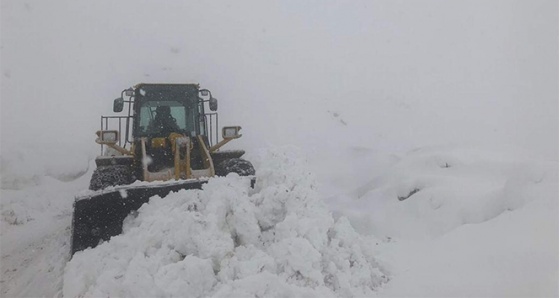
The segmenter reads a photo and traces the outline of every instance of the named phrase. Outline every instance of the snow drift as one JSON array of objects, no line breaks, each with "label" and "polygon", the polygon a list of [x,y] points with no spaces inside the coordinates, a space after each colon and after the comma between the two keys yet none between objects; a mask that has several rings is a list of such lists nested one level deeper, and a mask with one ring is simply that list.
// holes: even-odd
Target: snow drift
[{"label": "snow drift", "polygon": [[[482,223],[498,216],[503,213],[521,208],[533,200],[554,197],[558,179],[558,165],[552,161],[541,160],[510,150],[490,150],[477,147],[436,146],[417,149],[406,154],[394,165],[378,176],[346,195],[345,199],[357,199],[362,202],[361,206],[367,205],[372,213],[362,215],[370,219],[370,232],[379,237],[387,236],[411,239],[433,239],[441,236],[462,225]],[[344,208],[341,200],[340,209]]]},{"label": "snow drift", "polygon": [[269,151],[257,166],[258,180],[254,190],[250,188],[248,178],[231,174],[226,177],[214,178],[201,190],[188,190],[170,194],[164,199],[155,196],[134,215],[125,220],[122,235],[117,236],[95,248],[76,253],[65,269],[63,294],[68,297],[85,296],[187,296],[197,297],[214,296],[219,297],[242,296],[288,296],[345,297],[371,295],[389,278],[374,258],[376,240],[358,235],[344,216],[335,221],[316,191],[315,179],[306,169],[304,162],[294,148]]},{"label": "snow drift", "polygon": [[558,291],[558,162],[519,152],[518,148],[502,148],[493,151],[487,148],[460,146],[433,146],[416,149],[400,157],[395,163],[369,182],[343,196],[330,200],[332,208],[349,218],[356,230],[387,240],[380,243],[376,257],[392,275],[391,281],[379,292],[379,297],[557,297]]}]

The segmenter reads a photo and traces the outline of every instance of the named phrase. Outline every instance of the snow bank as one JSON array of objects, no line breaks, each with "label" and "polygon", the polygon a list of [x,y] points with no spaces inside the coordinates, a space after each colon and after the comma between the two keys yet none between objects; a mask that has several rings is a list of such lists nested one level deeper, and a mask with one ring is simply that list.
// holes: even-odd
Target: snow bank
[{"label": "snow bank", "polygon": [[92,166],[88,163],[93,159],[93,155],[75,150],[64,148],[50,148],[50,147],[38,149],[34,144],[27,144],[10,147],[2,146],[2,153],[0,157],[0,165],[1,189],[19,190],[29,187],[40,185],[45,176],[51,177],[61,181],[72,181],[84,175]]},{"label": "snow bank", "polygon": [[343,297],[372,295],[380,285],[389,279],[374,258],[375,240],[358,235],[344,217],[335,221],[316,191],[315,180],[307,170],[301,157],[292,149],[268,151],[256,165],[258,175],[255,190],[249,188],[249,179],[232,174],[226,177],[210,179],[203,190],[182,191],[168,195],[165,199],[154,197],[138,211],[137,216],[130,216],[125,220],[124,233],[95,248],[76,253],[65,269],[63,294],[68,297],[87,296],[187,296],[196,297],[211,296],[220,297],[243,296],[288,296]]},{"label": "snow bank", "polygon": [[[15,149],[3,150],[0,158],[0,171],[1,181],[0,194],[2,198],[0,202],[0,221],[3,233],[11,225],[23,225],[38,218],[46,218],[45,214],[56,215],[71,209],[73,197],[77,191],[84,187],[83,179],[88,180],[95,166],[92,160],[88,160],[87,154],[62,152],[59,153],[65,157],[59,155],[46,157],[34,147],[24,147]],[[75,184],[65,184],[69,181],[75,181]],[[69,193],[61,194],[63,189]]]},{"label": "snow bank", "polygon": [[379,245],[376,257],[392,275],[391,281],[378,294],[382,297],[558,297],[558,163],[528,156],[510,149],[497,151],[472,147],[445,146],[418,149],[408,153],[382,174],[345,196],[341,196],[333,207],[349,218],[355,227],[385,240]]},{"label": "snow bank", "polygon": [[558,297],[558,197],[547,196],[527,203],[521,208],[506,212],[481,224],[463,225],[452,232],[432,241],[426,242],[421,245],[408,242],[401,243],[384,252],[392,257],[391,268],[394,277],[380,293],[381,297]]},{"label": "snow bank", "polygon": [[[492,219],[507,211],[515,210],[534,200],[549,196],[557,197],[554,190],[558,180],[558,162],[537,160],[513,151],[497,151],[478,148],[458,147],[443,147],[423,148],[408,153],[384,173],[351,192],[344,199],[357,199],[353,207],[347,207],[343,213],[353,218],[369,221],[363,225],[371,228],[370,232],[379,237],[388,237],[406,239],[435,239],[463,225],[481,223]],[[368,214],[362,213],[364,208],[372,211]],[[339,203],[341,209],[346,208]]]}]

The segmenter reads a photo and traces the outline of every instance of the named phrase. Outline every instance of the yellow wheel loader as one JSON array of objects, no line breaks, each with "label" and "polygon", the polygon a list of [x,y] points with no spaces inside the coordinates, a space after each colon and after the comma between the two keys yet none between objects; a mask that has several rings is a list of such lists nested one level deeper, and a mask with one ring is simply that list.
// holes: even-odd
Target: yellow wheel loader
[{"label": "yellow wheel loader", "polygon": [[251,163],[240,158],[245,152],[241,150],[222,151],[218,149],[233,139],[241,137],[239,126],[222,127],[222,140],[218,142],[218,124],[217,101],[208,89],[200,89],[199,84],[139,84],[121,92],[121,97],[114,100],[113,112],[121,113],[126,103],[129,112],[123,116],[101,116],[101,128],[97,133],[96,142],[101,145],[101,155],[96,158],[96,168],[91,179],[90,186],[91,194],[75,197],[72,225],[72,254],[83,249],[95,246],[122,232],[122,222],[132,212],[138,209],[153,196],[165,197],[169,192],[185,189],[198,189],[214,175],[224,176],[231,172],[244,176],[251,176],[251,185],[255,182],[255,171]]}]

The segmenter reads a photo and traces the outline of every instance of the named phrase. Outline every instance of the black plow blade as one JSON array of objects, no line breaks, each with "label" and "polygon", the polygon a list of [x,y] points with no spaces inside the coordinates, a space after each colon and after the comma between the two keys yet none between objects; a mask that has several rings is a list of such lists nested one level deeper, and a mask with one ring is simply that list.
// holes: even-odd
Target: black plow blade
[{"label": "black plow blade", "polygon": [[142,186],[118,189],[107,191],[89,196],[76,198],[74,205],[74,210],[72,222],[72,244],[71,251],[72,255],[76,252],[88,248],[97,246],[101,240],[106,241],[110,239],[110,237],[121,234],[123,221],[130,213],[137,210],[153,196],[158,195],[162,197],[182,189],[200,189],[207,180],[195,180],[193,181],[186,181],[176,184],[166,184],[159,186]]},{"label": "black plow blade", "polygon": [[[118,188],[94,194],[90,196],[77,197],[74,203],[74,210],[72,224],[71,254],[85,249],[89,247],[96,247],[102,240],[107,241],[112,237],[122,233],[122,227],[124,219],[132,212],[137,210],[153,196],[158,195],[161,197],[167,196],[170,192],[176,192],[183,189],[201,189],[203,184],[207,183],[207,180],[202,179],[198,180],[189,180],[171,184],[126,187]],[[254,187],[257,178],[251,177],[251,187]]]}]

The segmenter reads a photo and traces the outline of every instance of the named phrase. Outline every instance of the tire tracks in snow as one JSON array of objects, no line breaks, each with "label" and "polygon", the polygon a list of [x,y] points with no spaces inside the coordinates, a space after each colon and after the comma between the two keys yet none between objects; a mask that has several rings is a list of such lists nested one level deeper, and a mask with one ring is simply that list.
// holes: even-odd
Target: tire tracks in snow
[{"label": "tire tracks in snow", "polygon": [[64,268],[70,257],[70,218],[61,218],[65,220],[65,227],[57,229],[41,238],[34,241],[19,249],[14,249],[1,257],[1,265],[0,292],[2,297],[62,297],[62,287]]}]

